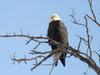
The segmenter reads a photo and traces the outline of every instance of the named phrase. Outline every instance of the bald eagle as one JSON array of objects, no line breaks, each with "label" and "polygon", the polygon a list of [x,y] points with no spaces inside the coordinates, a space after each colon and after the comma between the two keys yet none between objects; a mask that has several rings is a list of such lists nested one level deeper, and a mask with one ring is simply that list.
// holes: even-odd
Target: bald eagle
[{"label": "bald eagle", "polygon": [[[64,24],[61,20],[59,16],[57,14],[53,14],[50,19],[52,21],[50,21],[47,33],[47,36],[51,39],[63,44],[67,46],[68,46],[68,33],[66,28]],[[57,66],[58,62],[59,58],[60,60],[63,65],[64,66],[65,66],[65,62],[66,54],[68,53],[64,52],[61,52],[63,53],[55,53],[53,57],[54,57],[54,65]],[[57,48],[57,46],[51,43],[50,44],[50,40],[48,40],[50,45],[52,49],[52,50],[56,50]]]}]

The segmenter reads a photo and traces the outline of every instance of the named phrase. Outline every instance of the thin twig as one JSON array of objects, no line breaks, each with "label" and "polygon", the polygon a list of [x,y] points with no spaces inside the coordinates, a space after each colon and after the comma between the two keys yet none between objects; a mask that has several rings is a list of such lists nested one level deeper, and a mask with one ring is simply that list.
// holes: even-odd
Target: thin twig
[{"label": "thin twig", "polygon": [[54,68],[54,62],[52,66],[52,67],[49,73],[49,75],[51,75],[52,72]]},{"label": "thin twig", "polygon": [[96,25],[100,27],[100,23],[98,22],[95,14],[92,6],[93,6],[92,1],[93,0],[88,0],[89,6],[90,6],[90,10],[92,14],[93,18],[86,14],[86,16],[90,19],[95,23],[96,23]]}]

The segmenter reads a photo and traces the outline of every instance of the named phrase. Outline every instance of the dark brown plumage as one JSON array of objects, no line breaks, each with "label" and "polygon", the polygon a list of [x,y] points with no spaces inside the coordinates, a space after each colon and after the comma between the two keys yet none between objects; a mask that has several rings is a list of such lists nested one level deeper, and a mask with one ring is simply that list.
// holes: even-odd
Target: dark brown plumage
[{"label": "dark brown plumage", "polygon": [[[48,31],[48,37],[60,43],[62,43],[67,46],[68,44],[68,33],[66,28],[63,22],[60,20],[58,15],[54,15],[50,18],[52,18],[52,20],[49,24]],[[54,60],[55,66],[57,66],[58,62],[59,58],[60,60],[64,67],[65,65],[66,52],[61,52],[63,53],[58,53],[54,54]],[[52,49],[53,50],[57,49],[57,46],[52,44],[52,42],[51,44],[49,40],[49,43]],[[66,50],[67,50],[67,49],[66,48]]]}]

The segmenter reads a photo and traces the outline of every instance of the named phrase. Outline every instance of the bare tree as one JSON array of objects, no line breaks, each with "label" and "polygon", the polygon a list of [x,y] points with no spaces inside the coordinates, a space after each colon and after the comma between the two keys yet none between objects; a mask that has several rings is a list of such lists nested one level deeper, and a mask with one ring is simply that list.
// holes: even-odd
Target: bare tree
[{"label": "bare tree", "polygon": [[[77,35],[79,39],[79,42],[77,48],[74,48],[70,45],[69,44],[68,50],[68,54],[70,54],[70,57],[73,56],[76,58],[80,59],[80,61],[84,62],[98,74],[96,75],[100,75],[100,68],[99,66],[93,58],[92,57],[94,52],[99,58],[100,60],[100,54],[92,49],[91,45],[93,36],[91,34],[90,36],[89,27],[89,22],[87,21],[91,20],[91,22],[94,22],[99,28],[100,26],[100,25],[99,21],[98,21],[95,13],[93,9],[93,7],[92,0],[88,0],[88,1],[90,8],[90,13],[93,15],[91,16],[87,14],[86,14],[83,16],[84,20],[84,22],[82,23],[80,22],[76,19],[74,11],[73,10],[71,15],[70,15],[72,19],[71,21],[75,24],[81,26],[85,29],[86,38],[83,37],[79,35]],[[63,52],[60,50],[64,48],[65,50],[66,46],[64,44],[57,42],[45,36],[34,36],[28,35],[30,34],[24,35],[21,31],[21,34],[19,35],[15,34],[15,33],[11,35],[7,34],[8,35],[0,35],[1,38],[5,38],[6,36],[6,38],[15,37],[24,38],[28,38],[29,40],[25,43],[28,44],[31,42],[29,41],[36,41],[34,42],[38,43],[30,53],[31,54],[33,55],[32,58],[26,58],[26,57],[17,59],[15,54],[10,58],[14,61],[13,64],[16,62],[21,63],[19,62],[23,62],[28,63],[26,62],[34,60],[33,66],[34,65],[31,69],[32,70],[41,65],[52,65],[52,67],[50,73],[50,75],[53,69],[54,65],[53,63],[49,64],[43,64],[43,62],[49,58],[54,54],[58,52]],[[48,40],[53,41],[50,43],[54,43],[52,44],[58,45],[59,48],[56,50],[52,50],[54,51],[49,50],[44,52],[41,52],[36,50],[40,45],[41,44],[45,43],[48,44]],[[83,42],[86,46],[86,48],[87,52],[85,53],[81,51],[81,47],[83,44]]]}]

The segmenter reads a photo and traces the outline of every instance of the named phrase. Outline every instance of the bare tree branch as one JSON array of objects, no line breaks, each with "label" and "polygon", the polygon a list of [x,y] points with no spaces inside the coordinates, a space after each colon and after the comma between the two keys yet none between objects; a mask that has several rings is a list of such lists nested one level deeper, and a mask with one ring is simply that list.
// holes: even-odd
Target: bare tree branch
[{"label": "bare tree branch", "polygon": [[[21,29],[21,33],[20,35],[15,33],[13,34],[7,33],[9,34],[4,35],[0,35],[0,38],[24,38],[29,40],[26,43],[26,45],[30,43],[32,41],[36,42],[37,43],[36,46],[28,53],[32,55],[32,57],[28,58],[25,56],[22,58],[17,58],[15,55],[15,52],[13,56],[11,56],[11,58],[13,62],[14,65],[16,63],[14,62],[22,63],[20,62],[24,62],[26,65],[28,61],[34,61],[33,64],[32,69],[31,67],[31,71],[37,68],[38,66],[43,65],[48,65],[48,66],[52,65],[52,67],[49,73],[49,75],[51,75],[51,71],[52,72],[54,67],[54,63],[49,64],[45,64],[42,62],[46,62],[46,60],[53,56],[55,53],[60,52],[65,52],[72,56],[74,56],[74,57],[79,59],[81,61],[85,63],[91,68],[99,75],[100,75],[100,68],[98,64],[97,64],[95,60],[93,60],[92,53],[94,52],[99,58],[99,63],[100,61],[100,54],[95,51],[92,51],[91,43],[92,41],[93,36],[91,34],[90,36],[89,25],[88,18],[94,22],[95,23],[100,27],[100,23],[97,20],[97,18],[93,9],[93,7],[92,0],[88,0],[89,6],[90,6],[90,10],[92,14],[92,17],[87,14],[85,14],[83,18],[84,20],[85,21],[81,23],[78,19],[77,21],[75,14],[76,14],[75,11],[72,11],[72,14],[70,15],[72,19],[71,21],[75,24],[79,26],[81,26],[86,30],[84,30],[86,35],[85,39],[83,36],[79,36],[78,34],[79,41],[77,49],[72,47],[73,46],[68,45],[70,46],[67,46],[54,40],[52,40],[52,39],[45,36],[32,36],[28,34],[26,35],[24,35]],[[49,44],[48,40],[50,40],[52,44],[56,45],[59,47],[55,50],[51,51],[52,50],[45,51],[43,52],[35,50],[42,44],[45,43],[45,44]],[[85,48],[87,51],[87,53],[85,53],[81,51],[81,47],[84,42],[86,48]],[[85,72],[84,74],[86,74]]]},{"label": "bare tree branch", "polygon": [[54,68],[54,63],[49,73],[49,75],[51,75],[52,72]]},{"label": "bare tree branch", "polygon": [[[75,53],[75,54],[72,54],[73,56],[78,56],[79,59],[82,61],[88,64],[89,67],[91,67],[92,69],[94,69],[97,74],[100,75],[100,67],[96,64],[96,62],[92,59],[92,49],[91,49],[91,42],[93,37],[90,35],[89,28],[88,28],[88,20],[87,19],[88,16],[87,15],[84,16],[85,23],[81,23],[79,21],[77,21],[76,17],[75,17],[75,13],[72,11],[72,15],[70,15],[72,19],[71,21],[75,24],[77,25],[83,26],[85,28],[85,32],[86,32],[86,38],[83,37],[81,37],[78,35],[79,38],[81,40],[79,41],[78,48],[77,48],[78,50],[76,50],[77,51],[77,54],[75,52],[71,52],[71,53]],[[81,53],[79,49],[80,49],[80,46],[81,46],[82,40],[85,44],[87,46],[87,53]],[[90,8],[94,18],[93,20],[97,22],[96,16],[95,16],[93,9],[92,9],[92,0],[88,0],[89,1]],[[82,56],[80,56],[80,54],[85,55],[85,57]],[[75,49],[73,50],[74,51]],[[78,54],[79,53],[79,55]],[[89,57],[87,58],[87,57]],[[96,53],[97,54],[97,53]],[[75,54],[76,54],[76,55]],[[85,58],[86,57],[86,58]]]},{"label": "bare tree branch", "polygon": [[86,14],[86,16],[90,19],[95,23],[96,23],[96,25],[100,27],[100,23],[98,22],[95,14],[92,6],[94,6],[92,4],[92,0],[88,0],[88,1],[90,8],[93,18]]},{"label": "bare tree branch", "polygon": [[[64,44],[59,43],[49,38],[45,37],[40,37],[27,36],[27,37],[25,36],[27,35],[22,36],[24,35],[19,36],[22,37],[20,36],[24,37],[24,36],[27,38],[32,38],[31,37],[34,39],[34,38],[37,39],[48,39],[52,41],[52,43],[57,45],[60,47],[56,50],[54,50],[50,52],[49,53],[47,56],[44,56],[44,54],[48,53],[48,52],[40,53],[42,52],[37,52],[33,50],[33,55],[36,53],[41,54],[43,54],[38,56],[38,55],[34,58],[27,59],[26,57],[25,57],[21,59],[16,59],[14,55],[14,58],[12,58],[13,61],[16,62],[14,61],[20,62],[24,61],[22,62],[30,61],[34,59],[35,59],[36,63],[36,65],[35,65],[30,69],[32,70],[39,66],[40,65],[54,54],[57,52],[62,52],[61,49],[64,48],[64,49],[67,48]],[[94,69],[95,72],[99,75],[100,73],[100,68],[91,57],[92,56],[90,56],[85,53],[79,51],[81,50],[78,50],[74,48],[73,48],[70,46],[69,46],[67,51],[69,52],[66,52],[72,55],[76,58],[78,58],[82,61],[86,63],[93,69]],[[18,37],[18,35],[13,35],[15,36],[9,35],[3,35],[3,37]],[[44,59],[40,59],[42,60],[38,62],[38,59],[36,59],[40,57],[39,56],[41,57],[42,56],[43,58]],[[0,36],[2,36],[1,34]]]}]

